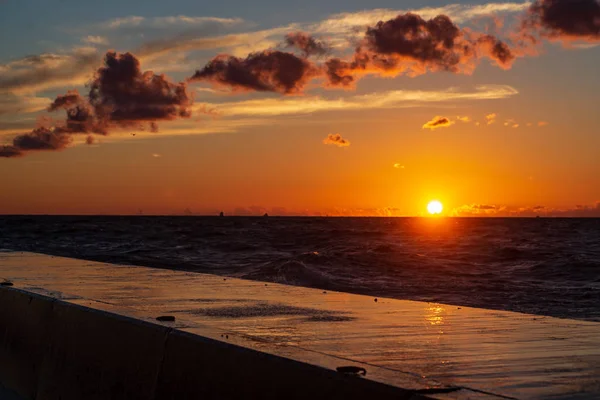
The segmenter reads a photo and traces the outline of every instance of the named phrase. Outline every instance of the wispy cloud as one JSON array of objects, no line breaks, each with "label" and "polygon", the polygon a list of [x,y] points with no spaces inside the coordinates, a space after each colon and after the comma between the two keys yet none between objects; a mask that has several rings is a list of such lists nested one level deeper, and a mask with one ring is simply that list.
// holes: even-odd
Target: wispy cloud
[{"label": "wispy cloud", "polygon": [[[280,39],[273,39],[293,30],[294,26],[287,26],[251,32],[230,34],[226,35],[204,37],[183,37],[177,36],[170,38],[151,41],[144,43],[136,52],[142,59],[147,60],[174,53],[204,50],[227,49],[234,55],[241,55],[245,56],[250,52],[264,49],[276,45]],[[189,66],[193,69],[195,66]]]},{"label": "wispy cloud", "polygon": [[4,64],[0,64],[0,92],[31,93],[47,89],[82,84],[86,82],[93,72],[101,63],[102,54],[94,48],[84,47],[86,48],[77,48],[65,53],[48,53],[26,57]]},{"label": "wispy cloud", "polygon": [[176,26],[180,28],[183,26],[197,26],[209,24],[232,25],[242,24],[244,20],[240,18],[222,18],[214,17],[177,15],[179,16],[169,16],[149,18],[138,16],[131,16],[115,18],[101,23],[100,26],[106,29],[118,29],[128,27],[142,27],[163,28],[172,26]]},{"label": "wispy cloud", "polygon": [[198,104],[193,107],[197,108],[202,107],[212,109],[224,117],[253,116],[268,116],[302,114],[325,111],[336,111],[361,110],[383,108],[398,108],[421,107],[431,103],[441,103],[455,101],[505,99],[516,95],[519,93],[514,87],[503,85],[481,85],[470,91],[462,91],[456,88],[436,91],[410,90],[397,90],[331,99],[318,96],[310,96],[283,98],[273,98],[252,100],[215,104]]},{"label": "wispy cloud", "polygon": [[50,98],[30,96],[20,96],[10,93],[5,93],[0,96],[0,116],[18,114],[31,113],[41,111],[47,108],[52,101]]},{"label": "wispy cloud", "polygon": [[519,94],[517,90],[510,86],[502,85],[481,85],[470,91],[465,91],[454,88],[437,91],[401,90],[343,97],[332,99],[319,96],[309,96],[285,98],[272,98],[215,104],[196,104],[195,108],[203,107],[213,109],[221,115],[225,117],[252,116],[270,116],[300,114],[328,111],[360,110],[384,108],[404,108],[425,106],[432,103],[439,103],[457,101],[503,99]]},{"label": "wispy cloud", "polygon": [[428,7],[416,9],[376,9],[335,14],[324,20],[308,26],[309,31],[326,34],[339,33],[349,33],[357,28],[362,28],[368,25],[372,25],[380,21],[388,20],[393,18],[400,14],[411,12],[419,15],[426,19],[431,19],[441,14],[446,15],[456,22],[461,23],[478,18],[500,14],[517,13],[522,12],[528,8],[531,2],[516,3],[491,3],[479,5],[474,5],[452,4],[441,7]]},{"label": "wispy cloud", "polygon": [[139,16],[129,16],[127,17],[121,17],[113,19],[101,24],[105,28],[113,29],[118,28],[124,26],[139,26],[146,18]]},{"label": "wispy cloud", "polygon": [[103,36],[93,35],[89,35],[82,38],[82,42],[89,44],[96,45],[108,45],[109,42],[107,38]]}]

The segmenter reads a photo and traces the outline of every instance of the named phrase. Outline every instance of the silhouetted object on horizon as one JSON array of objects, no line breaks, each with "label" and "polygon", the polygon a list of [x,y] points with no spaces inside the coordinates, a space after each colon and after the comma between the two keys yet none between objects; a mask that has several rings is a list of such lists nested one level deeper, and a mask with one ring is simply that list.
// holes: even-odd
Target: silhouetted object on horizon
[{"label": "silhouetted object on horizon", "polygon": [[365,376],[367,372],[365,368],[353,366],[344,366],[340,367],[337,367],[336,370],[341,373],[355,375],[361,375]]},{"label": "silhouetted object on horizon", "polygon": [[2,281],[4,282],[0,282],[0,286],[11,287],[13,286],[13,283],[9,281]]},{"label": "silhouetted object on horizon", "polygon": [[220,217],[224,217],[224,212],[221,211],[219,215]]},{"label": "silhouetted object on horizon", "polygon": [[269,216],[268,213],[266,213],[262,216],[264,217],[268,217]]},{"label": "silhouetted object on horizon", "polygon": [[157,321],[164,322],[173,322],[175,321],[175,317],[173,316],[160,316],[156,318]]}]

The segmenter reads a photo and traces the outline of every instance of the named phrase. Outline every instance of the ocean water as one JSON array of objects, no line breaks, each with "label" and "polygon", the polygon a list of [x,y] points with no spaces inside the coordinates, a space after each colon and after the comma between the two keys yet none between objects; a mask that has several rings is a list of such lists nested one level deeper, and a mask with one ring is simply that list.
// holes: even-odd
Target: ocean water
[{"label": "ocean water", "polygon": [[566,318],[600,321],[600,219],[513,219],[343,218],[159,217],[99,217],[11,216],[0,218],[0,250],[28,251],[107,262],[193,271],[384,297],[408,299],[522,312]]}]

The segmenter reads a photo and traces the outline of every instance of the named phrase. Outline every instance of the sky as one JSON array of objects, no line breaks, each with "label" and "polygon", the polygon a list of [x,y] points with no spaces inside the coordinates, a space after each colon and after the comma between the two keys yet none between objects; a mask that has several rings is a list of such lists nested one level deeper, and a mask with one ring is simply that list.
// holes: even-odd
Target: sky
[{"label": "sky", "polygon": [[275,0],[202,2],[187,0],[84,1],[7,0],[0,2],[0,108],[0,214],[162,214],[295,215],[426,216],[429,200],[440,200],[447,216],[600,216],[600,135],[598,124],[600,41],[600,3],[596,0],[539,0],[534,2],[356,1],[306,1],[294,6]]}]

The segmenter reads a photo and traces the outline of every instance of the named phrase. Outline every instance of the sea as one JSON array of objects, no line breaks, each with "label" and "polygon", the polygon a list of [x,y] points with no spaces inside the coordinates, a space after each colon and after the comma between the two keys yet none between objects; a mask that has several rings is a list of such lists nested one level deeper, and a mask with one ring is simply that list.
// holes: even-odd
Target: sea
[{"label": "sea", "polygon": [[105,262],[199,272],[381,297],[443,303],[600,322],[600,219],[524,218],[362,218],[294,217],[97,216],[0,216],[0,251],[26,251]]}]

